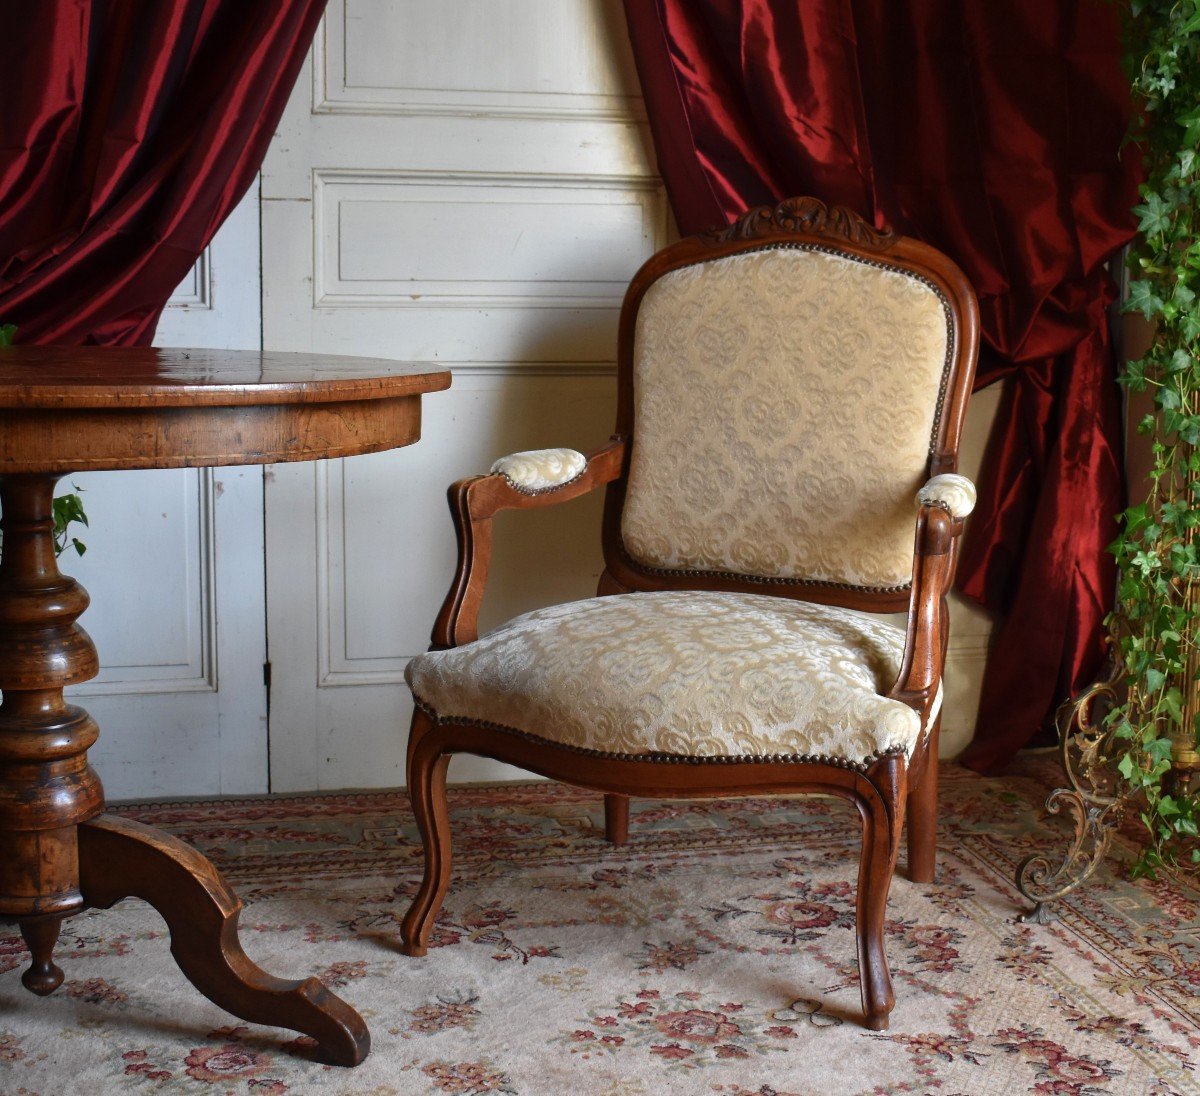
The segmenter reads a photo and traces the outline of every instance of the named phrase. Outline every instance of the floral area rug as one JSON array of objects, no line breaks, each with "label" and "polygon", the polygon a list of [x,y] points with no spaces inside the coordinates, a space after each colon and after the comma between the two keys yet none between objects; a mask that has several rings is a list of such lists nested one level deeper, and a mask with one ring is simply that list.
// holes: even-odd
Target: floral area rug
[{"label": "floral area rug", "polygon": [[51,998],[35,999],[17,981],[27,957],[18,935],[0,939],[0,1090],[6,1096],[68,1096],[125,1091],[250,1096],[332,1092],[376,1096],[654,1096],[669,1093],[739,1096],[934,1093],[950,1096],[1039,1093],[1067,1096],[1200,1094],[1200,890],[1193,881],[1127,882],[1120,870],[1129,845],[1047,926],[1016,924],[1020,903],[1010,882],[1016,864],[1031,851],[1063,847],[1038,818],[1054,769],[1038,759],[1005,779],[983,779],[950,764],[943,770],[942,851],[936,884],[916,886],[899,874],[892,887],[887,932],[898,1000],[889,1032],[860,1028],[852,915],[859,825],[847,806],[831,800],[634,801],[630,845],[605,844],[600,797],[546,783],[452,790],[456,858],[453,884],[428,957],[408,960],[396,950],[399,923],[416,882],[419,860],[415,829],[404,793],[321,795],[130,807],[123,812],[192,841],[217,861],[246,904],[241,935],[249,954],[272,973],[293,978],[315,973],[361,1011],[373,1032],[373,1054],[355,1071],[324,1066],[290,1033],[243,1024],[198,997],[171,962],[163,921],[139,901],[69,920],[57,955],[67,980]]}]

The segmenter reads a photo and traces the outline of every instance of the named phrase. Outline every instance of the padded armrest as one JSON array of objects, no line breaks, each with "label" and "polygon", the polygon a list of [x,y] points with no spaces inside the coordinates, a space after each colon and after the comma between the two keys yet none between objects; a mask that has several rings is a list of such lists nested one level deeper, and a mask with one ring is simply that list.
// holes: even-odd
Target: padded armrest
[{"label": "padded armrest", "polygon": [[964,520],[975,507],[977,495],[975,484],[968,478],[956,473],[946,473],[931,477],[919,491],[916,498],[919,505],[936,505],[946,510],[955,519]]},{"label": "padded armrest", "polygon": [[491,473],[501,474],[516,491],[529,494],[553,490],[570,482],[582,474],[587,466],[587,458],[580,452],[567,448],[556,448],[520,452],[502,457],[495,462],[490,469]]}]

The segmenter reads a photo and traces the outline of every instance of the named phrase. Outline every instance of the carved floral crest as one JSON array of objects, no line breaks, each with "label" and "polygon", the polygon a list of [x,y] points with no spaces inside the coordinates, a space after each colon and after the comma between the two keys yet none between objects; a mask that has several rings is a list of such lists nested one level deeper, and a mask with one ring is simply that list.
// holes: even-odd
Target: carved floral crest
[{"label": "carved floral crest", "polygon": [[808,233],[841,238],[858,246],[882,251],[892,246],[899,237],[893,230],[877,230],[856,213],[842,206],[828,206],[817,198],[798,197],[786,200],[773,208],[765,205],[750,210],[728,226],[706,234],[706,238],[714,242],[749,240],[781,232]]}]

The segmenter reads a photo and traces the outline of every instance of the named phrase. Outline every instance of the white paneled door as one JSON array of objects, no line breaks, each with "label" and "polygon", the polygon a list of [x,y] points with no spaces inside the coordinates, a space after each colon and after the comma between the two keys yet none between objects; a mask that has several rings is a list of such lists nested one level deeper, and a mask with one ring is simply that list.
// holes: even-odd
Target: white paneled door
[{"label": "white paneled door", "polygon": [[[407,450],[339,462],[271,468],[266,488],[272,785],[277,790],[401,785],[410,703],[402,672],[408,659],[427,646],[429,630],[452,573],[454,541],[445,500],[446,485],[515,449],[559,445],[589,448],[609,436],[615,408],[614,353],[617,316],[626,282],[671,233],[667,203],[652,160],[618,0],[331,0],[308,67],[301,77],[263,170],[264,339],[273,348],[439,361],[454,369],[453,390],[426,398],[422,441]],[[600,566],[598,497],[502,523],[485,623],[536,605],[594,593]],[[465,758],[454,761],[453,780],[508,775],[502,766]]]},{"label": "white paneled door", "polygon": [[[69,549],[60,562],[62,570],[80,579],[93,601],[80,622],[96,642],[102,667],[99,677],[68,692],[98,719],[102,736],[89,754],[111,799],[203,794],[264,792],[268,789],[266,694],[263,677],[265,646],[261,468],[232,468],[88,473],[62,480],[60,492],[73,483],[81,488],[91,525],[78,533],[89,549],[81,559]],[[260,346],[259,204],[256,186],[230,217],[173,297],[157,330],[156,345],[254,349]]]},{"label": "white paneled door", "polygon": [[[450,481],[485,470],[505,451],[545,446],[591,447],[609,436],[615,411],[615,332],[623,289],[639,264],[673,236],[669,209],[655,169],[619,0],[333,0],[263,168],[263,339],[268,347],[442,362],[454,370],[453,390],[426,398],[422,441],[403,451],[318,465],[279,466],[267,471],[266,523],[271,709],[271,782],[275,790],[401,785],[411,700],[402,678],[407,659],[426,648],[431,623],[451,577],[455,548],[444,495]],[[593,593],[599,570],[599,496],[533,514],[501,515],[484,626],[524,609]],[[948,677],[945,742],[954,751],[968,738],[990,623],[959,605]],[[989,398],[970,417],[965,471],[974,472],[992,407]],[[458,781],[517,775],[491,762],[458,757],[450,772]]]}]

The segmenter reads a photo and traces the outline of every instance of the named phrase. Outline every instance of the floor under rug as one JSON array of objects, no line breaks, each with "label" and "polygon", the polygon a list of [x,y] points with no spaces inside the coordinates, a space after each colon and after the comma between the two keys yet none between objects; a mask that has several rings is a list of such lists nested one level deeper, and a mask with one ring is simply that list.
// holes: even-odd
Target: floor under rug
[{"label": "floor under rug", "polygon": [[1010,882],[1015,865],[1031,851],[1063,847],[1037,823],[1054,768],[1035,760],[1007,779],[986,779],[943,765],[942,852],[936,885],[915,885],[898,875],[889,902],[888,944],[898,999],[888,1033],[861,1030],[852,920],[858,824],[844,804],[823,800],[635,801],[628,847],[604,843],[600,797],[548,783],[454,790],[455,877],[428,957],[408,960],[396,951],[397,928],[419,873],[416,834],[405,794],[349,794],[159,805],[124,809],[194,843],[218,862],[245,902],[241,937],[251,957],[278,976],[318,975],[364,1014],[373,1034],[373,1054],[353,1071],[321,1065],[288,1033],[241,1024],[193,993],[169,957],[163,922],[147,906],[132,901],[67,922],[57,957],[68,979],[53,997],[37,1000],[18,984],[27,953],[10,929],[0,941],[0,1092],[7,1096],[69,1096],[126,1091],[270,1096],[319,1092],[379,1096],[656,1096],[667,1093],[757,1096],[917,1093],[966,1096],[1033,1092],[1067,1096],[1200,1094],[1200,890],[1195,880],[1128,883],[1120,869],[1129,845],[1047,926],[1014,923],[1021,904]]}]

